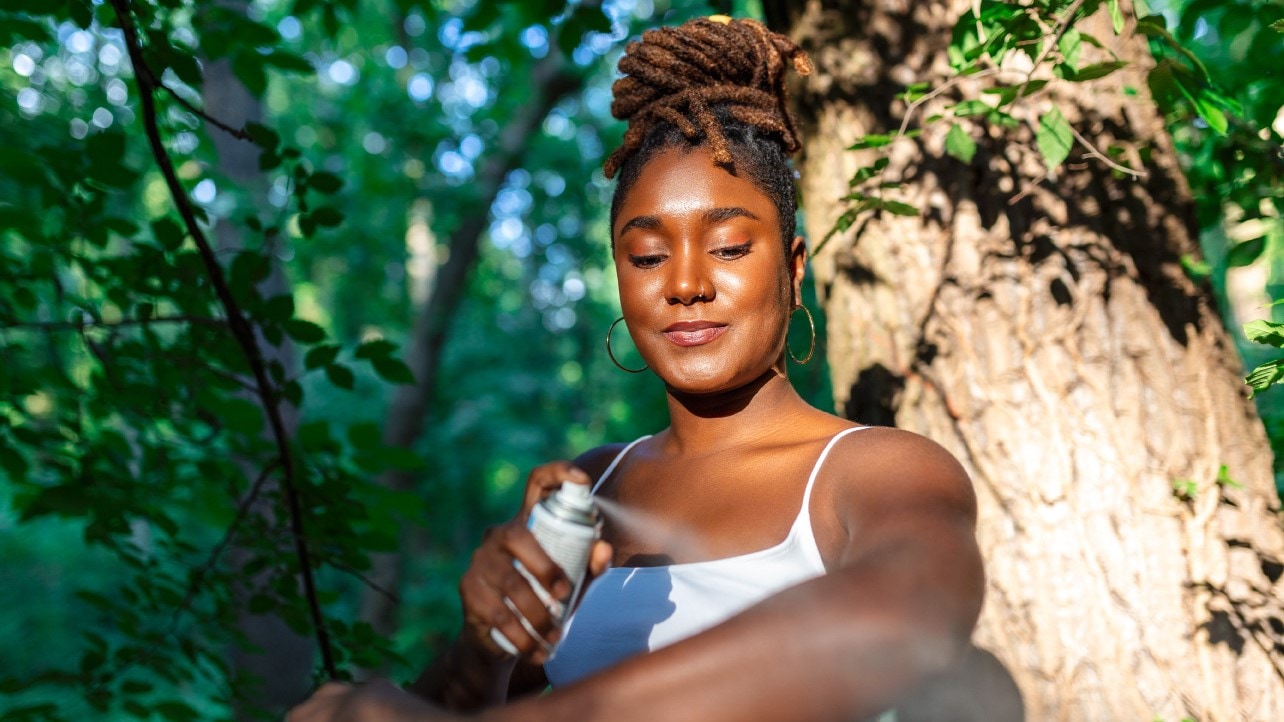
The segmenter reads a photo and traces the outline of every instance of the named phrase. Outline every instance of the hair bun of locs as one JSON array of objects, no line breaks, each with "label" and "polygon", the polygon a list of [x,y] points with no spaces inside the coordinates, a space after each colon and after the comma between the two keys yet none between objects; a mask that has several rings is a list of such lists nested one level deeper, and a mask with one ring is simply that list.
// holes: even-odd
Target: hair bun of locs
[{"label": "hair bun of locs", "polygon": [[714,161],[728,164],[733,160],[712,106],[719,106],[734,120],[780,136],[785,151],[792,154],[800,148],[795,122],[788,108],[784,74],[789,64],[802,76],[813,71],[811,60],[794,42],[753,19],[730,20],[720,17],[694,19],[676,27],[664,27],[646,31],[640,40],[629,44],[618,66],[624,76],[613,83],[612,114],[629,125],[622,143],[604,163],[604,173],[611,179],[657,124],[669,123],[691,140],[704,135]]}]

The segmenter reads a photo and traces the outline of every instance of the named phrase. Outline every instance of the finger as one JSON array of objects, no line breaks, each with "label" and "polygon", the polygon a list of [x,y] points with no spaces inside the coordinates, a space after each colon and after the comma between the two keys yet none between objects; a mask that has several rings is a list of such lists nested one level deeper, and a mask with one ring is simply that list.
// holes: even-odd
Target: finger
[{"label": "finger", "polygon": [[[498,541],[513,560],[519,562],[536,582],[554,598],[565,601],[571,593],[571,584],[566,574],[548,555],[528,529],[523,526],[509,525],[498,537]],[[495,575],[507,579],[511,578],[511,564],[508,570],[494,570]]]},{"label": "finger", "polygon": [[610,567],[613,556],[613,547],[607,542],[599,540],[595,542],[590,554],[589,565],[589,572],[590,578],[595,578],[605,572]]},{"label": "finger", "polygon": [[587,485],[591,484],[591,480],[586,473],[568,461],[554,461],[539,466],[532,470],[528,477],[522,512],[523,516],[528,513],[531,507],[567,481]]},{"label": "finger", "polygon": [[[528,658],[548,647],[549,643],[540,637],[539,633],[533,634],[527,631],[527,627],[531,626],[528,620],[524,620],[515,606],[510,607],[506,605],[503,612],[494,619],[491,626],[504,636],[516,650],[519,657]],[[502,649],[493,636],[489,636],[487,641]]]},{"label": "finger", "polygon": [[506,579],[500,591],[502,595],[501,602],[524,621],[527,631],[536,636],[543,636],[553,628],[555,621],[559,620],[563,607],[561,603],[554,600],[545,593],[537,593],[527,577],[518,570],[512,570],[516,572]]}]

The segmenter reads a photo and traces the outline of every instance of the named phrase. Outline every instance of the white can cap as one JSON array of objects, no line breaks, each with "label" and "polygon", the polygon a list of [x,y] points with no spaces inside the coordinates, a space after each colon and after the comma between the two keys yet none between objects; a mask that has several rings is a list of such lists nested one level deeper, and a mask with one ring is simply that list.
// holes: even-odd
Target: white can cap
[{"label": "white can cap", "polygon": [[593,504],[589,486],[584,484],[575,483],[567,481],[561,485],[559,495],[559,501],[570,507],[587,512],[593,508]]}]

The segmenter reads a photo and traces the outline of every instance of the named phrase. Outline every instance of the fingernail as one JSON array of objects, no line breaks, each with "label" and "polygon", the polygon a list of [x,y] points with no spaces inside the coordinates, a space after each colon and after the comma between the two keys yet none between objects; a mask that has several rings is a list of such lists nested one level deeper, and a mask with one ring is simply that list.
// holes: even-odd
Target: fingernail
[{"label": "fingernail", "polygon": [[566,599],[569,595],[571,590],[569,584],[564,581],[560,580],[554,583],[553,594],[559,599]]}]

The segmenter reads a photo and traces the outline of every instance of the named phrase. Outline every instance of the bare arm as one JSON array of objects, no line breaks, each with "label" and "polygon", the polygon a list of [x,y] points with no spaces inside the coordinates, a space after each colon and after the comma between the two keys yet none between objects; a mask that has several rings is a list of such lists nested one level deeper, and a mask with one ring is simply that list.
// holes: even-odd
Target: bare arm
[{"label": "bare arm", "polygon": [[839,482],[833,490],[834,508],[848,534],[831,573],[783,592],[712,629],[650,655],[644,655],[544,697],[521,701],[483,716],[503,720],[792,720],[858,719],[890,708],[901,694],[947,666],[965,646],[980,610],[984,576],[974,534],[975,500],[965,473],[949,455],[933,443],[903,432],[871,430],[881,436],[879,459],[859,458],[861,469],[849,472],[840,462]]}]

